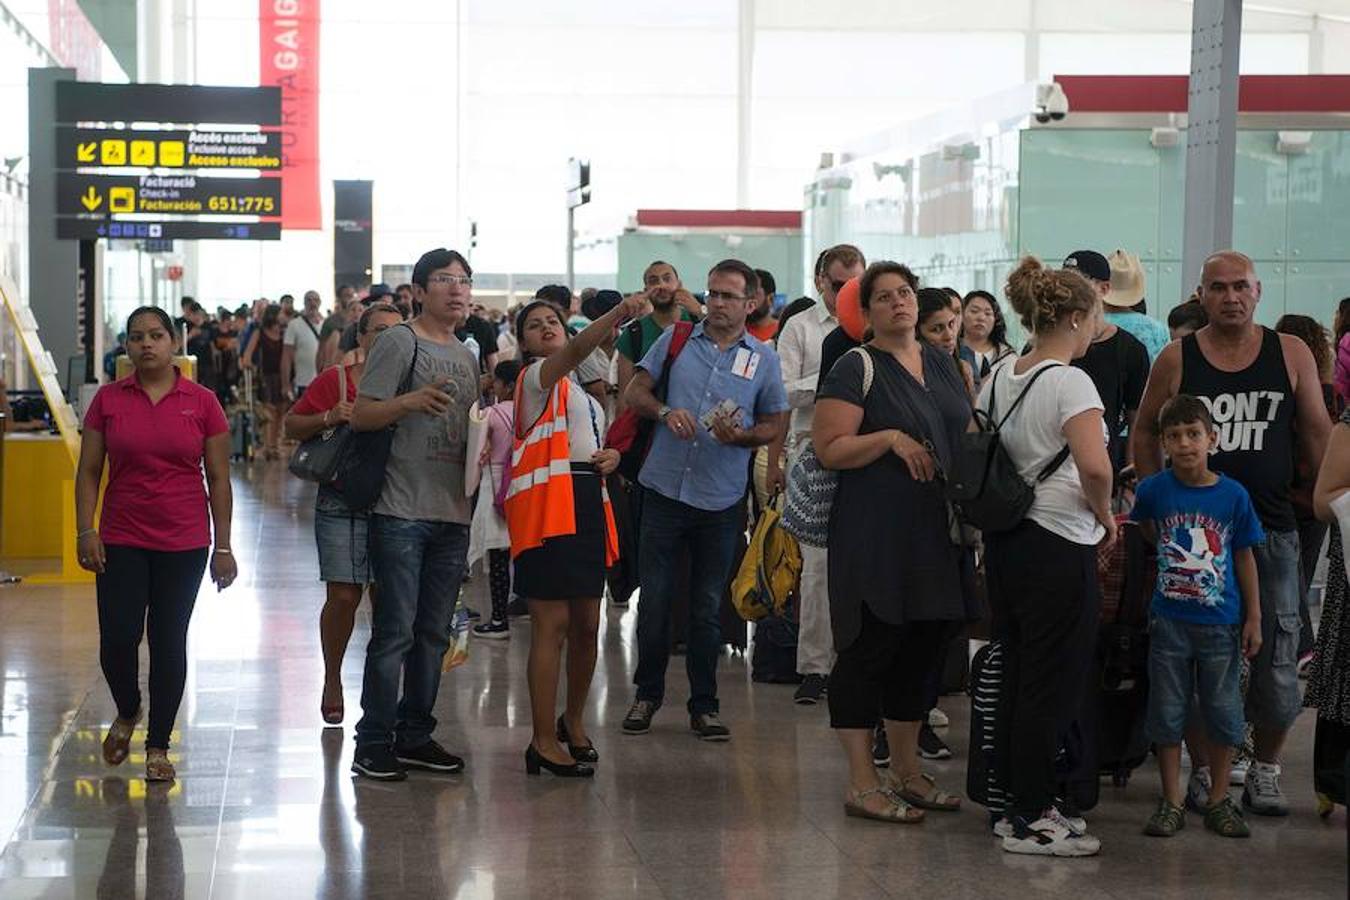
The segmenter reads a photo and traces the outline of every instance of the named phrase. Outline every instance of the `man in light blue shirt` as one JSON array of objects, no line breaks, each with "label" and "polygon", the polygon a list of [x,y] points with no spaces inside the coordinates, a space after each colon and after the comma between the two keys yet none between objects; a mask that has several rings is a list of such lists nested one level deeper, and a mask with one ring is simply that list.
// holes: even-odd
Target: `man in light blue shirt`
[{"label": "man in light blue shirt", "polygon": [[[688,706],[692,730],[703,740],[727,741],[731,734],[718,718],[716,667],[720,643],[719,606],[730,572],[753,449],[775,440],[786,425],[788,405],[775,349],[745,332],[745,319],[753,306],[758,280],[752,268],[738,260],[723,260],[708,273],[705,319],[691,326],[684,322],[666,330],[644,357],[626,391],[626,402],[642,416],[660,421],[639,477],[643,495],[640,541],[641,600],[638,610],[638,664],[636,673],[637,697],[622,725],[625,733],[645,734],[663,700],[677,562],[687,547],[691,564],[687,669],[691,687]],[[687,339],[671,366],[664,398],[657,397],[653,388],[662,377],[677,329],[689,329]]]}]

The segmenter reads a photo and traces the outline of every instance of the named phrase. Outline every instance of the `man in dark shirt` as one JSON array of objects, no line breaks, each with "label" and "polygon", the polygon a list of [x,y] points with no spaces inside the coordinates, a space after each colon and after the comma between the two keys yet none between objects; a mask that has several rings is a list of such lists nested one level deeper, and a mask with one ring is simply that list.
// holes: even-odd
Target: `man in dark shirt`
[{"label": "man in dark shirt", "polygon": [[[1133,464],[1126,439],[1131,430],[1146,386],[1150,366],[1148,353],[1143,343],[1128,332],[1102,319],[1093,343],[1084,356],[1074,361],[1073,365],[1087,373],[1096,386],[1104,408],[1104,420],[1109,432],[1109,454],[1116,471]],[[1083,275],[1105,301],[1111,290],[1111,269],[1107,258],[1096,251],[1082,250],[1069,255],[1064,261],[1063,268],[1076,271]]]}]

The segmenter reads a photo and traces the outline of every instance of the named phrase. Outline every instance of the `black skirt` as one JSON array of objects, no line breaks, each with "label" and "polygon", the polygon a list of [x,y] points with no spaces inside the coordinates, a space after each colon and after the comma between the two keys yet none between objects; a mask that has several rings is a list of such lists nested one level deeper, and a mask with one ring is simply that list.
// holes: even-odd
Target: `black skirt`
[{"label": "black skirt", "polygon": [[514,590],[518,596],[531,600],[563,600],[600,598],[603,594],[606,574],[605,557],[606,534],[601,479],[592,464],[573,462],[572,471],[576,533],[545,540],[542,546],[524,551],[514,561]]}]

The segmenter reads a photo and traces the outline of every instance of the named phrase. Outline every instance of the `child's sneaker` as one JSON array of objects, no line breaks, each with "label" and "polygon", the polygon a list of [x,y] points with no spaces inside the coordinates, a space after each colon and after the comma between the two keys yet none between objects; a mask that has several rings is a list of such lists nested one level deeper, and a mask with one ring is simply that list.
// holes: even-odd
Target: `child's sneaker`
[{"label": "child's sneaker", "polygon": [[1083,857],[1095,855],[1100,851],[1100,840],[1088,835],[1075,835],[1059,815],[1048,812],[1041,818],[1029,824],[1019,818],[1014,821],[1014,834],[1003,839],[1003,850],[1008,853],[1062,857]]},{"label": "child's sneaker", "polygon": [[1189,779],[1184,804],[1186,809],[1202,815],[1207,811],[1213,783],[1209,767],[1198,767],[1192,771]]},{"label": "child's sneaker", "polygon": [[1288,803],[1280,788],[1279,779],[1282,770],[1278,764],[1265,763],[1258,761],[1253,762],[1247,774],[1245,787],[1242,800],[1243,806],[1260,815],[1271,816],[1287,816],[1289,812]]},{"label": "child's sneaker", "polygon": [[1172,805],[1165,798],[1161,798],[1155,811],[1144,827],[1144,833],[1149,836],[1166,837],[1172,837],[1185,826],[1185,816],[1183,808]]},{"label": "child's sneaker", "polygon": [[1240,811],[1229,796],[1222,801],[1205,812],[1205,828],[1223,837],[1238,838],[1249,838],[1251,832]]}]

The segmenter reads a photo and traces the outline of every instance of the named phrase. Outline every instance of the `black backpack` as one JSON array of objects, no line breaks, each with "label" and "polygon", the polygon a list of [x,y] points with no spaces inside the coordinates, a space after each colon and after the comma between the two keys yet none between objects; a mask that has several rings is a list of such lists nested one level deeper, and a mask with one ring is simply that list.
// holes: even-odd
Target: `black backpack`
[{"label": "black backpack", "polygon": [[[989,412],[975,409],[974,420],[978,430],[962,433],[953,467],[946,483],[947,498],[958,508],[966,522],[986,532],[1001,532],[1011,530],[1023,519],[1034,501],[1036,487],[1024,479],[1001,442],[1000,430],[1031,389],[1041,374],[1057,366],[1040,368],[1031,378],[1005,414],[995,421],[997,372],[991,375]],[[1037,475],[1036,485],[1050,477],[1069,456],[1067,444]]]}]

